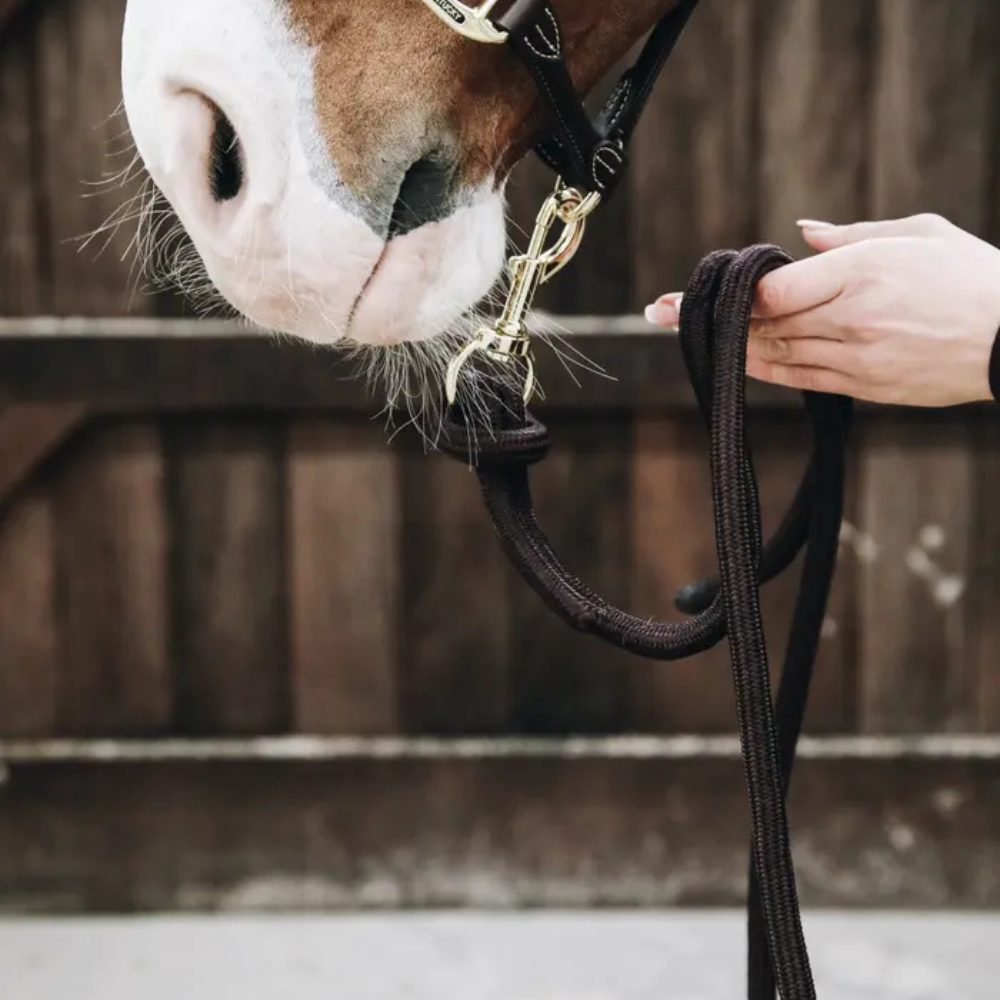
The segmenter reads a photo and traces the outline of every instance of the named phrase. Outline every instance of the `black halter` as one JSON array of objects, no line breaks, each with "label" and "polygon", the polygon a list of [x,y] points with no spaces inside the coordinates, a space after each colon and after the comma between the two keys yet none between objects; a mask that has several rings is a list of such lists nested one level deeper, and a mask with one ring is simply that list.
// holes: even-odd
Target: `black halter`
[{"label": "black halter", "polygon": [[562,28],[550,0],[518,0],[495,22],[508,35],[507,42],[530,71],[549,110],[551,133],[534,148],[537,154],[572,187],[609,196],[626,170],[628,145],[656,83],[699,0],[684,0],[655,27],[635,64],[621,76],[604,109],[593,120],[575,89],[566,64]]},{"label": "black halter", "polygon": [[[574,628],[653,660],[674,660],[702,652],[728,637],[751,818],[751,857],[748,906],[749,1000],[773,1000],[776,987],[783,1000],[815,1000],[815,989],[803,933],[785,809],[785,803],[837,555],[843,504],[846,438],[852,407],[848,399],[807,393],[804,400],[813,430],[813,451],[804,479],[781,526],[767,546],[763,544],[756,476],[745,438],[745,367],[752,306],[759,280],[792,259],[777,247],[759,246],[740,251],[719,251],[703,259],[689,283],[683,300],[680,334],[684,356],[709,438],[719,577],[687,588],[676,601],[688,620],[662,624],[635,617],[608,604],[565,568],[536,522],[529,485],[529,467],[545,458],[550,446],[547,429],[528,412],[522,392],[502,379],[486,412],[451,405],[445,419],[443,449],[475,466],[489,513],[507,556],[550,608]],[[698,0],[682,0],[652,33],[637,63],[622,77],[605,109],[592,121],[574,88],[566,65],[560,22],[549,0],[516,0],[506,13],[488,24],[509,45],[531,72],[550,112],[549,129],[536,151],[573,188],[605,198],[626,170],[628,143],[651,92]],[[759,600],[760,585],[788,568],[804,547],[807,552],[777,699],[773,701]],[[425,0],[441,9],[452,7],[449,0]]]}]

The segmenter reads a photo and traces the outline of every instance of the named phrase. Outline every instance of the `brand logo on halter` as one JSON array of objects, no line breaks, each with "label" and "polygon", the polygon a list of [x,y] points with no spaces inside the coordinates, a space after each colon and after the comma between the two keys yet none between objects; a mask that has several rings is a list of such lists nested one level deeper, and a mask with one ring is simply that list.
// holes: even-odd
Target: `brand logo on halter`
[{"label": "brand logo on halter", "polygon": [[466,16],[452,4],[446,0],[432,0],[432,2],[457,24],[464,24],[466,20]]}]

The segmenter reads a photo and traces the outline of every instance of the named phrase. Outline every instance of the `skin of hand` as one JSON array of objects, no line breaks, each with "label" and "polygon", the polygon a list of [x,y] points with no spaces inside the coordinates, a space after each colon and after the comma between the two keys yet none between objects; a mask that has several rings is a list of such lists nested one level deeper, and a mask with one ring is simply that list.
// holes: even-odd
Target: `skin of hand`
[{"label": "skin of hand", "polygon": [[[846,395],[872,402],[923,407],[943,407],[992,399],[989,383],[989,360],[1000,326],[1000,251],[938,216],[920,215],[904,219],[839,226],[805,219],[799,223],[805,242],[819,253],[771,272],[758,286],[747,357],[747,374],[759,380],[796,389]],[[645,311],[648,321],[660,326],[677,327],[682,295],[673,293],[661,297]]]}]

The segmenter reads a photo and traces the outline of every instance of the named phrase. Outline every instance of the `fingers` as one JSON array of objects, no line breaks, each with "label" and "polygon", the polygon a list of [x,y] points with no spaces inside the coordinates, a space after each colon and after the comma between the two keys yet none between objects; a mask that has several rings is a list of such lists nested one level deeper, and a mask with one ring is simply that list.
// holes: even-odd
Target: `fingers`
[{"label": "fingers", "polygon": [[829,253],[793,262],[766,275],[758,285],[753,310],[754,317],[760,319],[774,319],[810,310],[829,303],[845,291],[851,272],[851,262],[846,252],[833,250]]},{"label": "fingers", "polygon": [[762,360],[748,358],[747,374],[752,378],[776,385],[798,390],[849,396],[862,399],[868,398],[868,391],[853,378],[839,371],[817,367],[810,367],[766,362]]},{"label": "fingers", "polygon": [[[900,219],[881,221],[864,221],[842,226],[806,218],[799,221],[804,240],[821,254],[795,262],[768,274],[759,284],[754,306],[754,317],[760,319],[774,319],[807,311],[831,302],[844,292],[859,264],[860,258],[848,249],[869,240],[911,237],[943,237],[958,231],[943,217],[933,214],[921,214]],[[663,296],[646,309],[646,317],[651,323],[664,327],[676,327],[679,322],[682,293],[674,292]]]},{"label": "fingers", "polygon": [[835,225],[830,223],[805,219],[798,222],[806,242],[815,249],[824,251],[846,246],[873,239],[941,235],[952,226],[942,217],[932,214],[921,214],[900,219],[880,221],[864,221],[846,225]]},{"label": "fingers", "polygon": [[[747,374],[754,379],[798,390],[847,395],[864,398],[864,390],[860,382],[848,372],[857,369],[856,345],[843,342],[826,309],[816,309],[803,316],[769,319],[754,319],[747,350]],[[646,318],[655,325],[674,328],[679,322],[681,293],[668,293],[646,308]],[[814,276],[807,273],[806,279],[812,283],[808,286],[820,294],[836,285],[813,280]]]},{"label": "fingers", "polygon": [[678,326],[680,319],[680,310],[683,294],[675,291],[662,296],[652,304],[646,307],[645,314],[647,321],[655,325],[667,328],[672,328]]},{"label": "fingers", "polygon": [[[757,294],[766,297],[763,307],[758,304],[751,322],[751,338],[786,339],[821,338],[837,341],[844,339],[842,333],[829,309],[824,308],[826,302],[821,302],[817,308],[799,312],[794,309],[796,303],[791,295],[786,301],[790,301],[793,308],[792,314],[767,317],[759,315],[766,308],[774,309],[777,295],[785,295],[784,288],[772,286]],[[668,293],[646,308],[645,317],[651,324],[665,328],[676,329],[680,322],[680,315],[683,293]],[[806,273],[805,279],[810,282],[812,278]],[[822,298],[822,288],[816,296]]]},{"label": "fingers", "polygon": [[811,368],[822,368],[847,373],[855,368],[857,358],[854,346],[831,340],[819,338],[763,338],[751,337],[747,351],[748,366],[751,362],[767,365],[796,366]]},{"label": "fingers", "polygon": [[843,324],[842,311],[835,305],[822,305],[817,308],[794,314],[775,318],[752,318],[750,332],[751,340],[824,340],[838,342],[854,339],[849,328],[845,329]]},{"label": "fingers", "polygon": [[[843,254],[832,253],[794,262],[768,274],[758,285],[752,315],[757,319],[775,319],[812,309],[827,304],[843,292],[850,273],[850,262]],[[646,309],[645,316],[649,322],[662,327],[676,327],[680,320],[680,307],[683,295],[675,292],[664,295]]]}]

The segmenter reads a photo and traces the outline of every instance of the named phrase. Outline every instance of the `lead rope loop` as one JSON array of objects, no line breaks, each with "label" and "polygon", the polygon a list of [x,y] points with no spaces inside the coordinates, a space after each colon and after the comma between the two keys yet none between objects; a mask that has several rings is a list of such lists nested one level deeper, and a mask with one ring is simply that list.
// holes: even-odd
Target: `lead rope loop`
[{"label": "lead rope loop", "polygon": [[[452,456],[475,465],[489,515],[507,556],[550,608],[572,627],[652,659],[675,660],[709,648],[728,636],[751,823],[750,934],[749,993],[751,1000],[772,1000],[775,982],[783,1000],[815,1000],[815,991],[801,921],[784,804],[837,553],[843,498],[845,437],[850,411],[849,400],[811,394],[805,397],[814,437],[813,455],[790,512],[767,548],[763,546],[756,477],[747,447],[745,420],[745,356],[756,283],[791,259],[777,247],[763,246],[708,255],[696,270],[684,295],[680,338],[700,410],[709,432],[713,501],[720,582],[712,591],[709,607],[685,621],[658,623],[635,617],[608,604],[562,564],[537,523],[532,505],[528,468],[545,457],[550,444],[544,426],[528,413],[516,382],[500,387],[482,419],[455,406],[448,411],[442,445]],[[782,570],[808,541],[807,556],[776,709],[772,706],[770,677],[759,599],[760,581]]]}]

